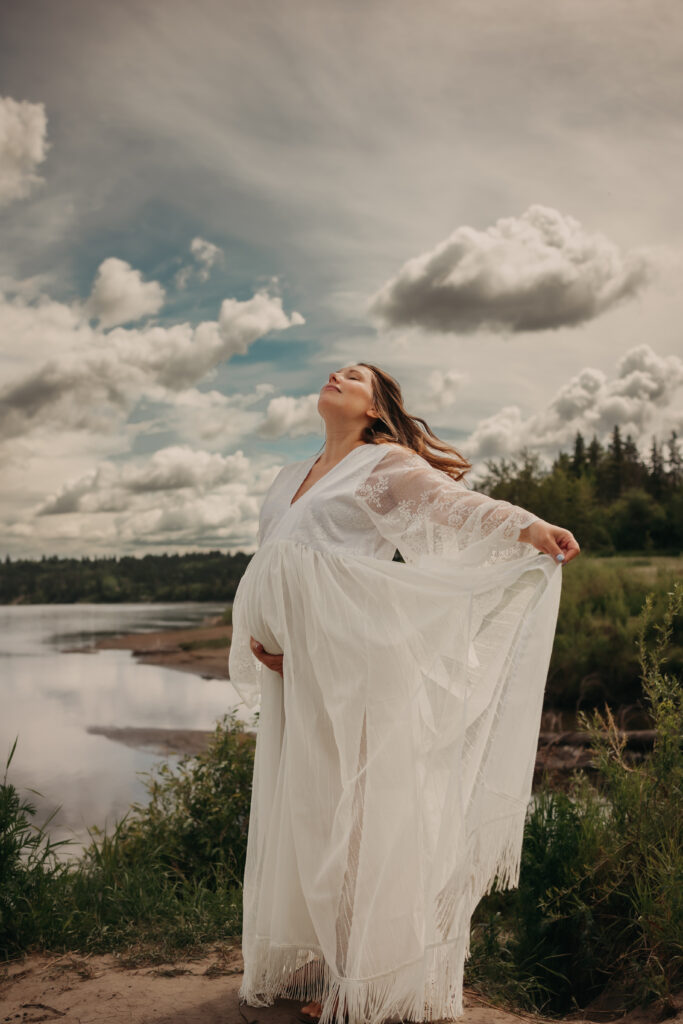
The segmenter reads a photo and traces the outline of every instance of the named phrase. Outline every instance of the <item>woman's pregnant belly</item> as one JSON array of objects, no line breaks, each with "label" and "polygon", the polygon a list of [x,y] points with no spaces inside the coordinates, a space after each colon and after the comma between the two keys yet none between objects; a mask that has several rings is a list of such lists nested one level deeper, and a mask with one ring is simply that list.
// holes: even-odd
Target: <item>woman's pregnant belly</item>
[{"label": "woman's pregnant belly", "polygon": [[262,644],[267,653],[276,654],[283,654],[282,635],[281,606],[278,596],[281,580],[281,566],[278,556],[278,546],[275,542],[260,547],[250,561],[239,583],[233,604],[233,627],[239,625]]}]

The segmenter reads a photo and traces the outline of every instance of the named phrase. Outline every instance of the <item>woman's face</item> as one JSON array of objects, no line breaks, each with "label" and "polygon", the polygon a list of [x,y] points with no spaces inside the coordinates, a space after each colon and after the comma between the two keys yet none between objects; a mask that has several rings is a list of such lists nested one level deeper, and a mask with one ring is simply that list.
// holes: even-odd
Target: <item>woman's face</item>
[{"label": "woman's face", "polygon": [[373,404],[372,371],[365,367],[354,363],[340,369],[330,372],[327,383],[321,388],[318,403],[318,410],[323,418],[344,419],[350,421],[358,420],[359,426],[366,427],[368,418],[376,418],[377,414]]}]

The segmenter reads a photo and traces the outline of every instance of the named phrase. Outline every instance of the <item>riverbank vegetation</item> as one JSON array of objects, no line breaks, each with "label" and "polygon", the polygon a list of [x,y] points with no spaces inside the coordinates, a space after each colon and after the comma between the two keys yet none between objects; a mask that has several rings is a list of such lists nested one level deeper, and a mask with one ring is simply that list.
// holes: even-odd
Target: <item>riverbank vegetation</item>
[{"label": "riverbank vegetation", "polygon": [[546,783],[538,793],[527,818],[518,889],[500,892],[495,889],[480,902],[473,919],[471,957],[465,969],[469,980],[507,1003],[551,1013],[565,1013],[602,997],[614,1011],[658,1001],[664,1018],[673,1012],[673,996],[683,988],[683,676],[664,671],[676,620],[683,608],[683,584],[674,583],[660,621],[654,617],[654,600],[646,598],[636,639],[644,695],[657,735],[651,755],[636,765],[625,756],[625,741],[608,708],[578,715],[582,726],[590,732],[597,775],[592,780],[576,772],[568,792],[555,791]]},{"label": "riverbank vegetation", "polygon": [[[666,671],[683,605],[683,582],[674,581],[659,612],[654,595],[648,595],[641,610],[635,640],[643,697],[657,734],[652,753],[635,764],[624,755],[623,739],[608,708],[580,714],[581,725],[590,732],[598,773],[590,778],[576,773],[569,790],[554,790],[546,780],[529,808],[518,888],[491,892],[480,902],[473,919],[471,955],[466,965],[466,981],[506,1005],[560,1014],[605,994],[617,995],[625,1008],[658,1000],[664,1008],[683,981],[683,681],[680,672]],[[110,833],[93,830],[91,844],[78,860],[62,860],[47,834],[32,826],[33,809],[6,777],[0,791],[0,956],[9,958],[29,949],[90,952],[145,946],[162,955],[239,935],[241,919],[241,879],[245,861],[254,739],[233,716],[218,724],[210,749],[171,768],[163,765],[148,777],[149,803],[134,806]]]},{"label": "riverbank vegetation", "polygon": [[255,736],[231,713],[218,723],[207,751],[182,758],[174,770],[164,761],[146,779],[148,802],[134,805],[109,833],[95,828],[90,831],[91,842],[78,859],[68,857],[69,840],[51,841],[47,824],[40,829],[31,824],[36,806],[17,792],[7,777],[16,743],[10,753],[0,794],[0,960],[29,949],[72,950],[102,952],[145,944],[165,954],[238,934],[241,928],[241,882],[245,863]]},{"label": "riverbank vegetation", "polygon": [[[581,556],[563,570],[561,601],[546,687],[545,706],[563,712],[564,728],[575,728],[577,712],[608,704],[616,714],[619,708],[630,718],[629,722],[620,717],[620,724],[638,728],[652,728],[652,721],[644,702],[637,642],[642,609],[648,596],[652,606],[652,615],[656,622],[663,618],[671,590],[677,580],[683,582],[683,558],[626,556],[603,558],[586,555]],[[683,675],[683,621],[672,622],[672,636],[668,654],[672,673]]]}]

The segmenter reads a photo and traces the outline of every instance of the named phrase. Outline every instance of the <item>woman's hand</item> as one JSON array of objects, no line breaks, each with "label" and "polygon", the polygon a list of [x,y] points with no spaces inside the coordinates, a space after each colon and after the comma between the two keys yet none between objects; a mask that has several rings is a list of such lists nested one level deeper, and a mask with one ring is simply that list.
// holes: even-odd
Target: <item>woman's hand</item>
[{"label": "woman's hand", "polygon": [[531,544],[540,551],[549,554],[554,558],[560,553],[565,557],[559,560],[560,564],[565,565],[580,553],[580,548],[572,533],[568,530],[538,519],[520,531],[518,539]]},{"label": "woman's hand", "polygon": [[250,646],[252,651],[259,661],[260,661],[270,669],[283,675],[283,654],[270,654],[264,650],[263,645],[250,635]]}]

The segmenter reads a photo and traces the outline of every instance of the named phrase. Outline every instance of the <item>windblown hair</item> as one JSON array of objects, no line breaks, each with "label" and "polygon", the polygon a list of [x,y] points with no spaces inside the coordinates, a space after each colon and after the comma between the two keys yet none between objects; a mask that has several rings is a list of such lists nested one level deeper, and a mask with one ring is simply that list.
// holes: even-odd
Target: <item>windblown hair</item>
[{"label": "windblown hair", "polygon": [[472,463],[455,449],[437,437],[423,418],[409,414],[405,408],[400,386],[394,378],[377,366],[364,362],[356,364],[367,367],[372,373],[374,403],[380,415],[372,424],[364,428],[362,436],[365,442],[376,444],[391,442],[398,443],[413,450],[436,468],[459,481],[472,467]]}]

